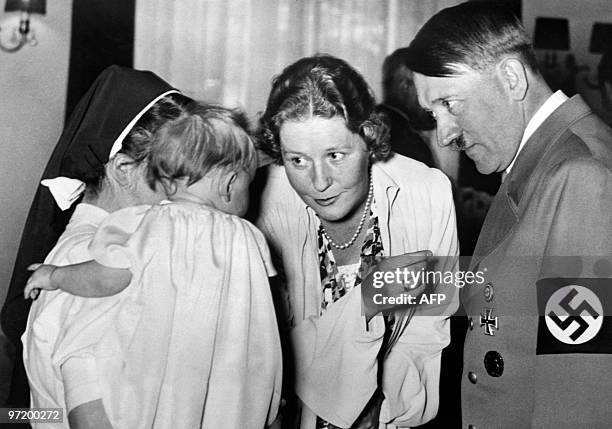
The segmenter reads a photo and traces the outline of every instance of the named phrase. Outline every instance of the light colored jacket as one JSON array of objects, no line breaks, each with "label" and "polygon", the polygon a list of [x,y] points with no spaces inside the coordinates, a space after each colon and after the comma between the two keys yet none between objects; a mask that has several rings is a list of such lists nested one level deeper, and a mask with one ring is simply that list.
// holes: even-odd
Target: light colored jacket
[{"label": "light colored jacket", "polygon": [[[314,429],[317,415],[340,427],[351,427],[377,388],[378,356],[383,340],[384,322],[381,316],[373,317],[367,330],[362,312],[360,287],[355,288],[328,308],[323,315],[319,316],[322,290],[319,272],[316,219],[289,184],[283,166],[271,166],[262,198],[260,215],[257,222],[278,257],[286,278],[285,309],[276,309],[285,313],[284,321],[290,336],[295,368],[295,391],[302,402],[301,429]],[[437,256],[458,256],[455,215],[449,180],[439,171],[411,159],[396,155],[387,161],[374,163],[371,170],[384,254],[388,256],[429,249]],[[454,285],[438,284],[437,291],[446,294],[446,309],[437,312],[445,316],[427,316],[419,309],[384,362],[382,388],[385,396],[380,415],[381,427],[412,426],[421,424],[435,417],[438,407],[441,350],[450,342],[448,317],[457,309],[458,295]],[[454,272],[457,268],[456,260],[447,257],[442,270]]]}]

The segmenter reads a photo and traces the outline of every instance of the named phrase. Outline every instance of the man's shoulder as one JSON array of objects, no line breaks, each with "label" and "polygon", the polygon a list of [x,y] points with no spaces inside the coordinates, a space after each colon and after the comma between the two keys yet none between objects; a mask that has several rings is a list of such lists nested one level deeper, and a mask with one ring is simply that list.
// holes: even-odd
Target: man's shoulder
[{"label": "man's shoulder", "polygon": [[551,169],[557,169],[561,168],[569,170],[578,169],[583,169],[587,174],[590,166],[600,165],[612,171],[612,130],[604,124],[598,118],[593,115],[589,115],[581,120],[577,121],[569,126],[567,130],[555,141],[547,152],[548,161],[547,163]]},{"label": "man's shoulder", "polygon": [[609,166],[607,167],[612,167],[612,129],[593,113],[572,124],[569,129],[572,134],[570,138],[574,144],[580,147],[585,154],[587,151],[590,156]]},{"label": "man's shoulder", "polygon": [[602,186],[606,183],[609,183],[612,178],[612,168],[610,164],[587,152],[578,156],[568,157],[561,160],[550,167],[546,173],[545,177],[548,182],[577,182],[582,183],[585,190],[589,189],[597,193],[603,191],[612,192],[612,189],[597,189],[598,185]]},{"label": "man's shoulder", "polygon": [[549,160],[559,162],[566,159],[591,156],[600,160],[605,164],[612,165],[612,129],[591,110],[581,97],[576,96],[565,102],[542,126],[545,131],[544,135],[553,140],[550,149],[546,151]]}]

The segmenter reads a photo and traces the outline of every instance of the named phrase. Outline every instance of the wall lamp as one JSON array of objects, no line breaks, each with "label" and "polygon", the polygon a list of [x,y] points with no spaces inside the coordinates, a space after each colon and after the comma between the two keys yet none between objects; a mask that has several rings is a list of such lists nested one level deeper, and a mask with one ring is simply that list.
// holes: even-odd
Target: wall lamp
[{"label": "wall lamp", "polygon": [[[591,35],[589,47],[589,52],[592,54],[607,54],[608,56],[612,55],[612,23],[595,22],[593,25]],[[588,81],[588,75],[585,79],[585,83],[592,89],[596,89],[600,88],[600,83],[599,70],[598,70],[596,76],[595,83]],[[598,69],[602,69],[601,61],[598,68]],[[603,61],[604,57],[602,56],[601,60]]]},{"label": "wall lamp", "polygon": [[569,23],[567,19],[559,18],[555,18],[537,17],[535,22],[534,41],[534,48],[546,51],[545,61],[543,65],[547,68],[553,68],[557,66],[557,60],[556,51],[566,51],[570,49],[569,27]]},{"label": "wall lamp", "polygon": [[13,33],[10,39],[10,43],[7,47],[0,39],[0,50],[7,52],[15,52],[22,48],[26,43],[34,46],[38,43],[34,31],[30,29],[30,14],[35,13],[44,15],[46,12],[46,0],[6,0],[5,8],[5,12],[13,12],[17,11],[21,12],[19,27],[14,29]]},{"label": "wall lamp", "polygon": [[588,67],[577,65],[574,55],[570,52],[566,54],[562,65],[558,68],[557,57],[557,51],[570,51],[570,41],[569,20],[564,18],[537,17],[535,22],[534,41],[534,48],[546,51],[544,61],[541,65],[542,73],[550,87],[554,90],[558,89],[562,89],[567,95],[571,96],[577,93],[575,82],[576,76],[581,70],[588,70]]}]

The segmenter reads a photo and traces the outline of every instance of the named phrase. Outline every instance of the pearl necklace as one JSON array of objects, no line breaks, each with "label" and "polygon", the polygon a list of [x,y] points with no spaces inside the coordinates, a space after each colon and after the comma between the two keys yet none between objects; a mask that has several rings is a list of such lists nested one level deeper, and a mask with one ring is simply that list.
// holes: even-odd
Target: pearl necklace
[{"label": "pearl necklace", "polygon": [[373,182],[370,174],[370,179],[369,190],[367,198],[359,224],[355,232],[351,238],[347,242],[343,244],[339,244],[334,241],[328,234],[325,229],[325,227],[321,224],[322,233],[330,244],[333,247],[340,250],[344,250],[353,245],[355,241],[361,232],[367,216],[369,212],[370,207],[373,195]]}]

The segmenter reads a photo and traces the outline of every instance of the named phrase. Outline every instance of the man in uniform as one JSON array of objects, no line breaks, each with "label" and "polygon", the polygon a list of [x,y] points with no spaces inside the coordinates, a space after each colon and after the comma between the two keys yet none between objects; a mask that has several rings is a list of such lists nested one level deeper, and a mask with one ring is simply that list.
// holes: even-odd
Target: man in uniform
[{"label": "man in uniform", "polygon": [[579,95],[569,99],[561,92],[553,93],[540,75],[530,40],[516,17],[493,2],[468,2],[439,12],[424,25],[409,47],[419,101],[437,120],[438,144],[464,150],[482,174],[501,172],[506,176],[486,217],[470,266],[472,271],[481,271],[485,281],[464,287],[461,298],[470,320],[465,343],[462,385],[462,426],[470,428],[536,427],[541,428],[608,427],[612,419],[612,378],[608,376],[612,363],[612,255],[612,130],[593,114]]}]

